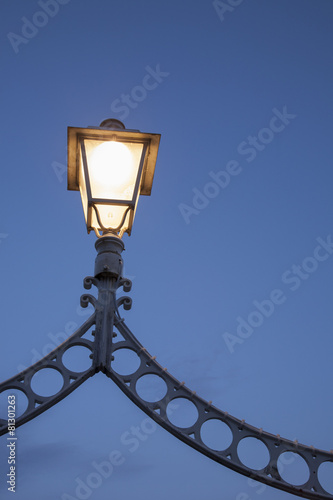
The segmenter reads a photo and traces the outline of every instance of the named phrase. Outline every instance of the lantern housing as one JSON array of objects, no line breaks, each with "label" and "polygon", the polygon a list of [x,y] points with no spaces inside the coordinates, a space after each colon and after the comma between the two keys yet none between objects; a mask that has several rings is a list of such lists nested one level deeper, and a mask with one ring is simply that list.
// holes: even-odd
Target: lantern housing
[{"label": "lantern housing", "polygon": [[151,192],[154,173],[160,138],[160,134],[142,133],[136,130],[127,130],[119,120],[109,119],[102,122],[100,127],[78,128],[68,127],[68,190],[80,190],[88,234],[92,229],[100,237],[100,230],[103,234],[112,233],[121,236],[126,232],[130,235],[138,201],[140,194],[149,196]]}]

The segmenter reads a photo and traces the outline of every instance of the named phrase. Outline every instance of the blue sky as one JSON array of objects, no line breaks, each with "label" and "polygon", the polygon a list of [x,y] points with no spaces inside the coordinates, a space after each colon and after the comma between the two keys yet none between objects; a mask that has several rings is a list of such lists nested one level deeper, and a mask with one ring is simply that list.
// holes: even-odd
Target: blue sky
[{"label": "blue sky", "polygon": [[[125,272],[133,281],[133,309],[123,315],[137,338],[170,372],[208,401],[255,426],[325,450],[332,449],[332,298],[333,257],[330,244],[333,239],[332,210],[332,38],[333,6],[330,0],[231,1],[226,12],[203,0],[165,1],[63,1],[2,0],[0,21],[1,45],[1,149],[2,153],[0,211],[1,339],[0,380],[5,380],[33,362],[52,344],[62,340],[87,318],[87,311],[78,308],[83,278],[93,273],[95,236],[86,232],[79,193],[67,191],[66,171],[67,126],[97,126],[108,116],[123,120],[126,127],[162,135],[151,197],[141,197],[131,237],[125,236]],[[151,492],[162,500],[172,498],[250,500],[261,498],[288,500],[289,494],[258,485],[199,454],[159,428],[145,434],[134,451],[121,437],[137,425],[148,430],[146,418],[105,375],[98,374],[53,408],[18,429],[18,478],[16,499],[64,500],[64,494],[75,496],[75,487],[116,451],[120,452],[112,474],[88,495],[91,500],[145,498]],[[0,498],[11,498],[4,480],[7,469],[6,440],[0,438]],[[275,305],[266,318],[254,313],[266,299]],[[326,485],[333,494],[333,482],[326,477]]]}]

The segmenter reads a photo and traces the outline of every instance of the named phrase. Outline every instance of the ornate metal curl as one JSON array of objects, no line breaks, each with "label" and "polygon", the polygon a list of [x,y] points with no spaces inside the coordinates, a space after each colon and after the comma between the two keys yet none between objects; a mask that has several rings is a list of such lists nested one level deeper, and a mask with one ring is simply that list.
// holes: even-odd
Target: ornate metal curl
[{"label": "ornate metal curl", "polygon": [[[111,351],[110,349],[114,314],[117,306],[115,295],[117,289],[122,286],[124,290],[131,290],[131,281],[123,279],[118,280],[103,276],[99,278],[89,276],[84,279],[84,288],[89,289],[94,285],[100,290],[98,299],[89,294],[83,294],[80,299],[81,307],[86,308],[90,302],[95,310],[85,323],[78,328],[70,337],[47,355],[26,369],[0,384],[0,394],[8,390],[20,390],[26,397],[28,402],[26,410],[16,418],[16,427],[20,426],[42,413],[60,401],[72,392],[88,378],[104,368],[100,361],[101,355],[105,355],[106,362],[110,361]],[[43,396],[37,393],[32,389],[31,382],[34,375],[41,370],[50,368],[55,369],[63,378],[62,388],[55,394],[50,396]],[[76,346],[82,346],[88,348],[91,352],[90,356],[92,362],[89,368],[81,372],[72,371],[63,364],[63,356],[69,349]],[[0,436],[7,432],[7,420],[0,418]],[[131,300],[127,297],[118,298],[119,304],[123,304],[126,309],[130,308]],[[91,333],[95,337],[93,341],[83,337],[95,324],[95,330]],[[103,344],[103,333],[106,340],[108,345]]]},{"label": "ornate metal curl", "polygon": [[[102,231],[105,233],[109,232],[115,235],[119,234],[118,233],[122,236],[125,231],[125,229],[121,229],[128,213],[131,209],[130,205],[124,213],[122,219],[120,223],[117,227],[114,228],[110,227],[106,228],[102,223],[100,217],[99,211],[97,206],[93,203],[91,207],[95,210],[95,214],[99,225]],[[94,227],[94,231],[97,237],[99,238],[103,237],[103,236],[99,234],[98,230]]]},{"label": "ornate metal curl", "polygon": [[[121,253],[124,244],[115,235],[97,239],[96,246],[98,253],[95,266],[95,277],[87,277],[84,281],[84,289],[90,289],[92,285],[98,287],[98,299],[88,294],[81,296],[81,304],[84,308],[90,303],[94,306],[95,310],[88,320],[68,339],[49,354],[33,365],[0,385],[0,393],[10,389],[17,389],[23,392],[28,400],[28,406],[24,413],[17,418],[16,425],[18,427],[46,410],[68,395],[88,378],[98,371],[102,371],[117,384],[128,397],[152,419],[180,440],[215,461],[235,471],[258,481],[301,497],[315,500],[333,499],[333,495],[329,494],[320,483],[317,472],[321,464],[333,461],[333,453],[317,449],[273,435],[246,423],[217,408],[197,395],[169,373],[144,348],[125,324],[118,311],[120,304],[126,309],[131,308],[131,299],[127,297],[116,298],[116,292],[121,286],[126,293],[131,290],[131,281],[122,278],[122,264]],[[308,467],[309,477],[305,483],[299,486],[292,485],[282,478],[278,469],[278,459],[285,452],[293,452],[303,458]],[[259,470],[247,467],[240,459],[238,447],[244,438],[255,438],[265,445],[269,458],[265,467]],[[30,385],[33,375],[43,368],[54,368],[63,376],[63,385],[59,392],[52,396],[44,397],[35,393]],[[230,430],[232,437],[229,445],[226,449],[217,451],[206,445],[202,437],[202,425],[211,420],[216,420],[225,424]],[[62,360],[64,353],[72,346],[85,346],[91,351],[92,365],[84,372],[74,372],[65,367]],[[184,428],[176,425],[169,419],[171,404],[181,398],[190,401],[197,410],[197,418],[191,426]],[[137,384],[141,378],[148,375],[156,375],[165,382],[165,396],[154,402],[145,401],[138,393]],[[112,362],[119,349],[129,349],[138,356],[139,366],[137,370],[126,375],[119,374],[113,368]],[[95,324],[94,341],[82,337]],[[0,423],[0,435],[7,433],[7,421],[2,419]],[[124,340],[113,341],[119,331]]]}]

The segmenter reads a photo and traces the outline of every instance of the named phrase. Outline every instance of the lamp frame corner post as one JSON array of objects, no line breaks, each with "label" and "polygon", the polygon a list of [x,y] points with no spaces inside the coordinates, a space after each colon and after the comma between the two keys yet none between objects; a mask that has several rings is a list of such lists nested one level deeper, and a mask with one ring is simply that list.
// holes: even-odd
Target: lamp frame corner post
[{"label": "lamp frame corner post", "polygon": [[[333,500],[333,495],[324,489],[318,477],[319,466],[327,462],[333,463],[333,452],[325,451],[271,434],[246,423],[219,409],[199,396],[187,386],[168,373],[136,338],[120,316],[119,309],[120,305],[127,311],[131,306],[131,299],[126,296],[117,298],[117,290],[121,288],[126,292],[131,291],[131,282],[123,277],[123,264],[122,253],[125,245],[120,237],[123,228],[93,227],[98,236],[95,246],[97,251],[94,275],[84,278],[84,288],[88,290],[94,285],[98,290],[98,297],[88,294],[81,295],[81,307],[93,304],[94,312],[68,339],[39,361],[6,381],[0,384],[0,393],[15,390],[26,395],[27,407],[16,419],[16,428],[44,412],[67,396],[86,380],[101,370],[124,392],[126,396],[158,424],[186,444],[222,465],[252,479],[295,495],[313,500]],[[289,451],[300,456],[308,467],[309,477],[301,486],[288,483],[281,475],[278,463],[280,457]],[[265,466],[259,470],[250,467],[243,463],[239,455],[238,448],[243,439],[254,438],[264,445],[269,457]],[[63,377],[63,387],[54,395],[42,396],[33,390],[31,382],[35,374],[44,369],[56,369]],[[150,194],[159,140],[160,135],[143,134],[152,154],[145,157],[141,173],[140,194]],[[204,424],[213,420],[225,425],[230,432],[231,438],[225,449],[220,450],[205,443],[201,431]],[[85,346],[90,352],[91,364],[85,371],[77,372],[69,369],[63,362],[63,354],[73,346]],[[164,381],[165,395],[157,401],[147,401],[137,392],[137,382],[148,375],[153,375]],[[184,399],[192,404],[197,412],[197,420],[187,428],[176,426],[171,417],[176,401]],[[136,371],[122,375],[115,370],[112,362],[119,349],[126,349],[135,353],[140,361]],[[78,161],[72,149],[69,153],[69,189],[78,190],[80,180],[77,176],[79,169]],[[99,131],[91,134],[95,137],[100,137],[101,128],[104,139],[109,140],[110,125],[124,139],[123,125],[117,120],[108,120],[97,127]],[[91,133],[92,128],[72,130],[71,143],[78,153],[78,135]],[[0,436],[8,432],[8,421],[0,418]],[[137,138],[138,131],[129,131],[133,140]],[[131,225],[124,229],[130,234]],[[119,200],[112,200],[111,207]],[[115,340],[118,331],[121,337]],[[87,222],[87,230],[92,230]]]}]

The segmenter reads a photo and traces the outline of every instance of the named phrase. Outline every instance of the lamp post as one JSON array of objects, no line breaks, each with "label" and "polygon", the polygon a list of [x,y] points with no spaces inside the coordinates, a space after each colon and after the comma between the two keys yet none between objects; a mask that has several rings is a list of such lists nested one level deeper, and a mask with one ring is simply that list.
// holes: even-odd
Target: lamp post
[{"label": "lamp post", "polygon": [[81,197],[88,233],[93,230],[98,238],[95,245],[98,254],[95,263],[94,283],[99,289],[98,303],[104,306],[97,309],[94,351],[92,355],[94,371],[106,371],[111,361],[111,343],[115,315],[117,310],[116,303],[116,292],[122,277],[123,264],[121,253],[125,248],[121,238],[126,231],[130,235],[140,193],[147,196],[151,193],[160,135],[142,133],[137,130],[126,130],[123,123],[115,119],[107,119],[97,128],[68,128],[68,190],[80,190]]},{"label": "lamp post", "polygon": [[[106,120],[98,127],[68,129],[68,190],[80,190],[88,233],[93,230],[98,238],[95,244],[97,252],[94,275],[84,279],[84,287],[89,290],[94,285],[98,291],[98,297],[88,294],[81,295],[81,306],[93,305],[94,311],[84,324],[65,341],[41,360],[0,385],[0,393],[13,390],[21,391],[27,398],[27,408],[16,420],[17,427],[34,418],[67,396],[88,378],[101,371],[114,381],[127,396],[152,419],[183,442],[215,461],[233,470],[253,479],[301,497],[312,499],[333,499],[333,495],[324,490],[317,472],[323,463],[333,462],[333,452],[324,451],[273,435],[246,423],[213,406],[211,401],[207,402],[166,371],[135,337],[126,325],[119,312],[120,305],[126,310],[131,308],[131,299],[125,296],[117,299],[117,290],[121,288],[126,292],[131,290],[131,282],[122,276],[123,262],[121,254],[125,247],[121,237],[126,231],[130,236],[139,195],[150,195],[160,138],[159,134],[147,134],[134,130],[126,130],[119,120]],[[278,462],[280,457],[289,451],[299,455],[308,468],[308,478],[302,485],[296,486],[286,481],[281,475]],[[54,369],[62,375],[63,381],[61,389],[55,395],[43,396],[32,390],[31,381],[35,374],[45,369]],[[239,453],[239,444],[248,439],[256,439],[264,446],[267,456],[266,464],[259,470],[248,466],[243,462]],[[62,359],[65,352],[73,346],[83,346],[90,350],[91,366],[83,372],[75,372],[65,366]],[[217,450],[204,441],[202,427],[210,421],[218,422],[229,430],[230,441],[223,450]],[[197,416],[193,423],[185,428],[179,426],[171,417],[170,406],[174,400],[185,400],[195,408]],[[139,366],[133,373],[119,374],[112,365],[114,354],[123,349],[131,351],[138,357]],[[148,376],[152,376],[164,383],[164,396],[157,400],[147,400],[138,392],[137,383]],[[8,421],[0,418],[0,436],[8,432]],[[92,339],[84,335],[93,328]],[[119,332],[122,340],[115,340]]]}]

